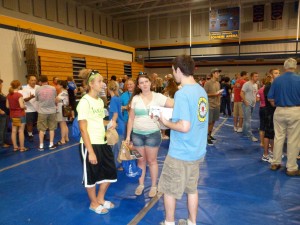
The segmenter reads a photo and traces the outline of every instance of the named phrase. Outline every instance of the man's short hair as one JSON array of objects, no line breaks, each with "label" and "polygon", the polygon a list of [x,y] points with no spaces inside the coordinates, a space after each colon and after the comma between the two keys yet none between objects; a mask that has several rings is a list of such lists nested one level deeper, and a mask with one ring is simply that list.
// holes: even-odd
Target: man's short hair
[{"label": "man's short hair", "polygon": [[242,77],[246,75],[247,75],[247,71],[241,71],[240,76]]},{"label": "man's short hair", "polygon": [[287,69],[296,69],[297,67],[297,62],[296,60],[292,58],[289,58],[285,60],[284,64],[284,68]]},{"label": "man's short hair", "polygon": [[251,79],[255,74],[258,74],[258,72],[252,72],[250,75]]},{"label": "man's short hair", "polygon": [[41,75],[39,80],[43,83],[49,82],[48,81],[48,77],[44,75]]},{"label": "man's short hair", "polygon": [[35,77],[36,79],[36,76],[32,74],[30,75],[28,75],[26,76],[28,81],[29,81],[31,77]]},{"label": "man's short hair", "polygon": [[186,76],[194,75],[195,63],[191,56],[187,55],[179,55],[181,56],[177,56],[173,61],[172,64],[175,70],[177,70],[177,68],[180,68],[181,72]]},{"label": "man's short hair", "polygon": [[280,70],[277,68],[273,68],[269,70],[269,74],[272,75],[275,70],[279,70],[278,71]]}]

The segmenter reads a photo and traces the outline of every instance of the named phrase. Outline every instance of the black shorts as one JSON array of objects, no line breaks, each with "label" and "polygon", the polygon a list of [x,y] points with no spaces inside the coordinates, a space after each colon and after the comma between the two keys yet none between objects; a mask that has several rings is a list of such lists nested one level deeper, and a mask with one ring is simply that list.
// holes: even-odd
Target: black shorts
[{"label": "black shorts", "polygon": [[265,132],[264,137],[270,139],[274,139],[275,134],[274,129],[273,117],[274,115],[274,110],[266,110],[265,115]]},{"label": "black shorts", "polygon": [[36,112],[30,112],[26,113],[26,123],[31,124],[35,124],[37,123],[38,113]]},{"label": "black shorts", "polygon": [[265,107],[260,107],[259,110],[260,128],[258,129],[261,131],[265,131],[265,120],[266,112]]},{"label": "black shorts", "polygon": [[110,146],[106,144],[94,144],[92,145],[98,162],[96,165],[91,164],[88,159],[88,152],[84,145],[85,144],[80,144],[82,160],[83,164],[83,183],[86,188],[90,187],[94,187],[97,183],[98,184],[106,182],[116,182],[117,180],[117,172],[114,160],[114,156],[112,150]]}]

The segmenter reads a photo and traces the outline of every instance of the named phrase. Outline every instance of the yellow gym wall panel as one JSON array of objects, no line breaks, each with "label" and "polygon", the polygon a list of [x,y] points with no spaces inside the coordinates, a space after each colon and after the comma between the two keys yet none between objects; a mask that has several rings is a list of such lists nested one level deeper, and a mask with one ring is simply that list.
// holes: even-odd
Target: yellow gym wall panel
[{"label": "yellow gym wall panel", "polygon": [[54,58],[43,58],[43,60],[40,60],[40,63],[41,67],[60,67],[71,68],[72,66],[72,62],[64,62],[66,61],[60,62],[55,62],[52,60],[50,60]]},{"label": "yellow gym wall panel", "polygon": [[54,67],[48,66],[41,66],[41,70],[42,72],[47,71],[52,72],[50,71],[55,72],[73,72],[73,68],[71,67],[60,67],[59,65]]}]

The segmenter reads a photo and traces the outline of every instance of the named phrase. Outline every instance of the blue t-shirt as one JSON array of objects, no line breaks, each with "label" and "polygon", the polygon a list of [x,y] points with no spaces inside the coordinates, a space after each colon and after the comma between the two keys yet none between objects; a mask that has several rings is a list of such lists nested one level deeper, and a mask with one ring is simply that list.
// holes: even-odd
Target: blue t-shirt
[{"label": "blue t-shirt", "polygon": [[172,117],[172,122],[176,122],[180,120],[190,121],[190,129],[187,133],[171,130],[170,145],[168,154],[172,157],[178,159],[186,161],[194,161],[200,159],[205,156],[206,152],[207,141],[208,123],[208,99],[207,95],[205,91],[200,85],[197,84],[185,85],[181,89],[176,92],[175,97],[175,103],[173,112]]},{"label": "blue t-shirt", "polygon": [[74,91],[76,88],[77,90],[77,88],[76,84],[72,81],[68,81],[68,89],[72,91]]},{"label": "blue t-shirt", "polygon": [[275,103],[275,105],[280,107],[295,106],[300,106],[300,76],[295,74],[291,72],[287,72],[282,75],[278,77],[274,80],[268,93],[268,99],[274,99]]},{"label": "blue t-shirt", "polygon": [[117,124],[118,124],[116,129],[119,135],[124,135],[125,127],[124,119],[122,114],[121,107],[121,98],[117,96],[113,96],[110,101],[109,110],[109,119],[111,120],[113,116],[114,113],[118,113]]},{"label": "blue t-shirt", "polygon": [[[125,92],[121,95],[121,98],[122,106],[127,106],[131,97],[132,94],[127,91]],[[127,123],[128,121],[128,112],[127,110],[123,110],[123,117],[125,122]]]}]

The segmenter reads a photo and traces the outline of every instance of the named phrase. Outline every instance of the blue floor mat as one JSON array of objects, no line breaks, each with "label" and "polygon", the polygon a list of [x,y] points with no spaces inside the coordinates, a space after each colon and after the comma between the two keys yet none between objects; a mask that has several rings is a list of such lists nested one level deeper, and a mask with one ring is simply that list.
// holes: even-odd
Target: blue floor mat
[{"label": "blue floor mat", "polygon": [[[37,151],[37,138],[34,143],[26,143],[32,150],[22,153],[13,153],[11,149],[0,149],[0,225],[104,225],[108,224],[119,225],[128,224],[150,201],[148,195],[150,187],[150,176],[147,170],[144,194],[138,197],[133,194],[138,182],[136,178],[127,178],[123,172],[118,172],[118,182],[111,184],[107,193],[107,199],[115,203],[116,207],[105,215],[98,215],[89,210],[89,203],[85,188],[81,185],[82,169],[78,147],[73,141],[53,151],[46,150],[42,152]],[[216,125],[216,134],[214,135],[217,140],[214,146],[208,146],[205,160],[201,165],[198,187],[199,195],[199,203],[197,224],[226,225],[293,225],[300,224],[300,191],[300,178],[286,176],[283,169],[275,172],[269,170],[269,164],[261,160],[262,150],[257,142],[255,143],[237,133],[233,132],[232,118],[221,118]],[[142,225],[158,224],[164,220],[164,214],[163,197],[158,201],[138,223]],[[176,220],[187,217],[186,195],[181,200],[177,201]],[[168,149],[169,141],[163,141],[159,152],[158,161],[160,171]],[[258,120],[254,117],[252,125],[254,135],[258,138]]]}]

